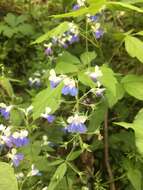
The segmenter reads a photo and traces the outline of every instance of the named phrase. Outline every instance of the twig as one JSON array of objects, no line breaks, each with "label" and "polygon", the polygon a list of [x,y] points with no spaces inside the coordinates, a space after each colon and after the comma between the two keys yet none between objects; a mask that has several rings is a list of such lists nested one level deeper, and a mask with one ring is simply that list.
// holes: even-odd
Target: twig
[{"label": "twig", "polygon": [[108,134],[108,110],[105,115],[104,126],[104,155],[105,163],[107,170],[109,178],[110,186],[110,190],[116,190],[115,186],[113,173],[111,167],[109,159],[109,149]]}]

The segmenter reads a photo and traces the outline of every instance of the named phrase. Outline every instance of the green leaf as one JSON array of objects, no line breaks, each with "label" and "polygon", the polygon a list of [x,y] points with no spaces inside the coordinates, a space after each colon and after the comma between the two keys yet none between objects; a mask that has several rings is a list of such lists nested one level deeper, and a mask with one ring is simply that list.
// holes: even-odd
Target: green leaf
[{"label": "green leaf", "polygon": [[47,107],[50,107],[52,111],[51,113],[55,112],[58,108],[61,102],[60,100],[61,98],[61,91],[63,87],[63,84],[62,83],[55,88],[56,89],[51,89],[50,87],[41,91],[39,94],[37,94],[33,101],[33,104],[32,104],[34,108],[33,109],[33,118],[36,119],[40,117],[43,112],[44,114],[46,106]]},{"label": "green leaf", "polygon": [[81,62],[80,61],[77,57],[66,51],[62,54],[62,55],[58,57],[56,67],[55,69],[56,73],[64,74],[69,73],[79,72],[77,71],[81,68],[78,66],[81,66]]},{"label": "green leaf", "polygon": [[133,5],[127,3],[117,2],[111,2],[111,1],[107,3],[107,5],[111,5],[120,7],[127,8],[127,9],[141,13],[143,13],[143,10],[140,8]]},{"label": "green leaf", "polygon": [[94,82],[90,79],[88,75],[87,76],[84,72],[80,72],[78,75],[78,80],[83,84],[92,88],[95,88],[96,86]]},{"label": "green leaf", "polygon": [[137,38],[135,37],[133,37],[129,35],[128,34],[125,38],[125,47],[128,53],[131,57],[136,58],[142,63],[143,63],[143,55],[142,51],[143,47],[143,42]]},{"label": "green leaf", "polygon": [[5,26],[5,27],[3,31],[3,35],[9,38],[11,38],[16,32],[17,34],[17,28],[12,28],[6,25]]},{"label": "green leaf", "polygon": [[32,43],[32,44],[41,43],[46,40],[47,40],[52,37],[61,35],[69,29],[69,22],[64,22],[62,23],[53,29],[49,31],[45,34],[41,36],[33,42]]},{"label": "green leaf", "polygon": [[141,154],[143,155],[143,109],[141,109],[136,116],[133,122],[134,123],[119,122],[115,122],[113,123],[121,126],[122,126],[126,128],[132,128],[135,132],[136,146],[138,150],[140,153]]},{"label": "green leaf", "polygon": [[98,12],[99,12],[99,11],[103,6],[104,5],[106,4],[106,0],[102,0],[98,1],[97,0],[93,3],[91,3],[91,5],[89,7],[81,8],[78,10],[67,13],[62,14],[58,15],[54,15],[51,17],[58,18],[73,17],[78,17],[84,15],[88,13],[95,14]]},{"label": "green leaf", "polygon": [[69,154],[66,159],[68,161],[73,161],[74,160],[78,157],[79,157],[82,152],[82,150],[78,150],[76,151],[75,151]]},{"label": "green leaf", "polygon": [[143,100],[143,78],[142,76],[132,75],[129,75],[125,76],[122,80],[123,86],[126,92],[132,96],[140,100]]},{"label": "green leaf", "polygon": [[18,186],[16,178],[14,172],[13,168],[8,164],[3,162],[0,162],[0,190],[7,190],[5,189],[12,190],[18,190]]},{"label": "green leaf", "polygon": [[64,51],[61,56],[60,55],[57,59],[57,62],[68,62],[73,64],[77,64],[75,65],[80,64],[81,64],[80,60],[78,58],[67,51]]},{"label": "green leaf", "polygon": [[128,178],[135,190],[142,190],[142,175],[139,169],[132,164],[131,161],[130,161],[126,159],[123,161],[123,167],[125,168],[126,172]]},{"label": "green leaf", "polygon": [[101,82],[106,89],[105,93],[106,92],[105,96],[106,95],[108,101],[109,107],[111,107],[116,103],[118,99],[117,92],[117,86],[118,82],[114,75],[116,74],[112,71],[113,70],[109,68],[105,65],[104,64],[101,68],[101,70],[103,74],[103,75],[100,80],[101,80]]},{"label": "green leaf", "polygon": [[22,23],[24,24],[20,24],[17,28],[17,30],[23,34],[24,35],[33,35],[34,33],[34,29],[32,25],[30,24]]},{"label": "green leaf", "polygon": [[16,20],[16,25],[22,24],[23,23],[28,20],[28,19],[27,15],[21,15],[17,17]]},{"label": "green leaf", "polygon": [[142,177],[141,173],[138,169],[134,168],[129,168],[127,174],[127,176],[130,181],[135,189],[136,190],[141,190],[142,188],[141,189],[142,185]]},{"label": "green leaf", "polygon": [[9,13],[4,17],[4,21],[11,27],[15,27],[17,25],[16,20],[16,16],[14,14],[10,13]]},{"label": "green leaf", "polygon": [[121,126],[127,129],[132,128],[133,128],[133,124],[132,123],[120,122],[114,122],[114,124]]},{"label": "green leaf", "polygon": [[65,62],[59,62],[61,63],[57,63],[56,66],[55,70],[58,75],[59,73],[62,74],[71,73],[78,72],[79,68],[78,66],[71,63]]},{"label": "green leaf", "polygon": [[107,106],[106,102],[103,102],[101,103],[95,107],[95,109],[92,113],[89,119],[89,125],[88,130],[89,132],[93,132],[96,131],[97,128],[100,127],[101,124],[104,120],[105,114],[107,110]]},{"label": "green leaf", "polygon": [[48,187],[49,190],[54,190],[56,188],[59,183],[63,178],[67,170],[67,165],[68,164],[64,163],[60,165],[57,169],[52,178]]},{"label": "green leaf", "polygon": [[13,97],[14,95],[13,89],[8,79],[4,77],[0,77],[0,86],[5,90],[9,97]]},{"label": "green leaf", "polygon": [[90,52],[84,52],[83,55],[82,53],[80,57],[83,64],[85,65],[89,65],[91,61],[95,59],[97,55],[94,51]]},{"label": "green leaf", "polygon": [[143,129],[142,131],[143,127],[143,109],[141,109],[136,116],[133,123],[135,133],[136,141],[136,145],[140,153],[143,155]]}]

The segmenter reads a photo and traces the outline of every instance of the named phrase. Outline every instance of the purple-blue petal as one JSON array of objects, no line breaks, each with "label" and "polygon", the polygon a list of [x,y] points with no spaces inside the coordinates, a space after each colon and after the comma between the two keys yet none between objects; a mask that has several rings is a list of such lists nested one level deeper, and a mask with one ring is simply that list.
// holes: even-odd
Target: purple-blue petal
[{"label": "purple-blue petal", "polygon": [[72,35],[72,37],[69,42],[69,44],[73,44],[74,42],[78,42],[79,40],[79,36],[77,35]]},{"label": "purple-blue petal", "polygon": [[52,55],[52,50],[49,46],[47,49],[46,47],[45,54],[49,56],[50,55]]},{"label": "purple-blue petal", "polygon": [[72,9],[75,10],[77,10],[81,7],[77,4],[75,4]]},{"label": "purple-blue petal", "polygon": [[87,130],[86,126],[82,123],[77,124],[73,123],[72,122],[69,126],[68,124],[67,131],[70,133],[85,133]]},{"label": "purple-blue petal", "polygon": [[101,29],[99,29],[95,32],[95,36],[97,40],[98,39],[102,37],[104,33],[105,32]]},{"label": "purple-blue petal", "polygon": [[61,82],[58,82],[50,81],[50,85],[52,89],[57,87],[57,85]]},{"label": "purple-blue petal", "polygon": [[29,139],[26,137],[22,137],[24,138],[13,138],[12,140],[13,144],[17,147],[21,147],[27,145],[29,143]]},{"label": "purple-blue petal", "polygon": [[15,167],[18,167],[20,163],[20,160],[21,162],[24,158],[24,155],[20,153],[19,154],[15,154],[14,158],[12,160]]},{"label": "purple-blue petal", "polygon": [[69,92],[71,96],[77,96],[78,92],[78,89],[75,87],[71,88],[70,88]]},{"label": "purple-blue petal", "polygon": [[0,108],[0,113],[6,120],[9,119],[10,115],[10,111],[7,111],[6,108]]},{"label": "purple-blue petal", "polygon": [[64,86],[62,89],[62,94],[64,95],[68,95],[69,93],[69,87],[68,86]]},{"label": "purple-blue petal", "polygon": [[55,116],[53,115],[47,115],[47,118],[46,118],[49,123],[51,123],[55,120]]}]

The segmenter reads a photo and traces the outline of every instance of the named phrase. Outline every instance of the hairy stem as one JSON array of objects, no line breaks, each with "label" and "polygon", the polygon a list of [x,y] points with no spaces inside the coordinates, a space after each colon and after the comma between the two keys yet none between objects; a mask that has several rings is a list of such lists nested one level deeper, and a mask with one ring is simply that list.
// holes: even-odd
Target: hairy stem
[{"label": "hairy stem", "polygon": [[108,134],[108,110],[105,115],[104,124],[104,155],[105,163],[107,170],[109,178],[110,186],[110,190],[116,190],[115,186],[113,173],[112,170],[109,159],[109,149]]}]

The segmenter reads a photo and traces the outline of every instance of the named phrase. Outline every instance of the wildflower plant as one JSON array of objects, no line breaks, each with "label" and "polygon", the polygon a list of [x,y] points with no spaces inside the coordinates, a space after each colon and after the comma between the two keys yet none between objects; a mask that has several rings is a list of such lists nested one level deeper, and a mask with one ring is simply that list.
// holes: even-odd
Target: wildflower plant
[{"label": "wildflower plant", "polygon": [[[143,94],[143,77],[133,65],[143,63],[142,48],[143,50],[142,33],[139,22],[136,29],[132,30],[131,26],[132,20],[127,10],[134,11],[137,15],[143,13],[140,3],[138,4],[130,2],[127,3],[102,0],[101,1],[87,0],[80,0],[67,2],[58,0],[53,2],[47,1],[36,1],[36,9],[34,0],[24,7],[29,7],[27,11],[36,11],[36,15],[27,12],[36,23],[39,22],[39,27],[35,26],[37,33],[33,37],[25,48],[37,48],[30,52],[29,59],[25,61],[27,65],[22,69],[17,66],[20,74],[8,72],[9,66],[1,66],[0,87],[2,90],[0,97],[0,173],[3,166],[8,169],[1,171],[10,173],[14,182],[12,188],[8,184],[9,190],[52,190],[56,189],[60,190],[77,189],[85,190],[92,189],[100,190],[105,188],[115,190],[121,183],[121,189],[129,189],[142,190],[142,163],[143,145],[142,140],[143,136],[142,132],[143,114],[142,106]],[[24,17],[16,18],[11,15],[4,18],[5,25],[11,26],[13,32],[15,26],[21,26],[21,20],[26,21]],[[59,10],[56,15],[52,12],[47,23],[47,13],[58,7]],[[47,6],[45,18],[43,15],[42,10]],[[0,26],[0,35],[3,35],[4,29]],[[47,33],[37,37],[46,29]],[[29,27],[25,24],[23,30]],[[41,16],[38,21],[38,12]],[[127,67],[128,62],[133,63]],[[119,11],[123,8],[126,12]],[[131,23],[126,23],[129,18]],[[46,18],[46,22],[40,21]],[[41,6],[44,2],[46,6]],[[26,40],[24,35],[22,40]],[[3,62],[7,65],[7,60]],[[13,76],[18,78],[13,80]],[[115,127],[116,124],[121,127]],[[7,56],[10,56],[7,51]]]}]

